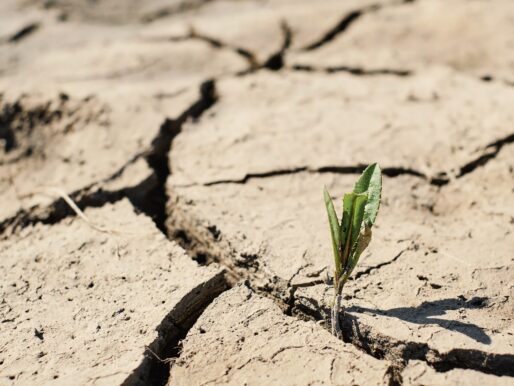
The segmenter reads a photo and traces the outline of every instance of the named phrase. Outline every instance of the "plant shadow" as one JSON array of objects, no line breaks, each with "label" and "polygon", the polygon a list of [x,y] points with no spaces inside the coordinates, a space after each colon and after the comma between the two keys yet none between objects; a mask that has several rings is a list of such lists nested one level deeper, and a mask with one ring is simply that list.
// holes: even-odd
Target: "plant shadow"
[{"label": "plant shadow", "polygon": [[467,309],[479,309],[487,306],[487,298],[481,297],[474,297],[468,300],[462,296],[454,298],[450,298],[433,301],[425,302],[416,307],[402,307],[384,310],[355,306],[347,308],[346,311],[360,313],[370,313],[397,318],[408,322],[422,325],[431,324],[435,324],[448,330],[458,332],[480,343],[490,345],[491,339],[482,328],[472,323],[443,319],[435,317],[443,315],[448,311],[452,310]]}]

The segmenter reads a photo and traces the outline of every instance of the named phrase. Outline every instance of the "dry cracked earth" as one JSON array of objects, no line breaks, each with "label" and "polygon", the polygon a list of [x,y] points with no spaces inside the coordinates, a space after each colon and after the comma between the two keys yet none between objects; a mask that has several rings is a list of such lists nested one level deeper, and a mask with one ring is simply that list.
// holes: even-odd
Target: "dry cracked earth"
[{"label": "dry cracked earth", "polygon": [[[514,385],[514,7],[511,0],[327,0],[316,2],[305,0],[45,0],[1,0],[0,13],[0,385],[322,385]],[[343,340],[329,334],[327,318],[331,297],[331,250],[321,191],[325,184],[336,198],[349,189],[364,166],[378,160],[384,171],[383,201],[373,240],[344,295]]]}]

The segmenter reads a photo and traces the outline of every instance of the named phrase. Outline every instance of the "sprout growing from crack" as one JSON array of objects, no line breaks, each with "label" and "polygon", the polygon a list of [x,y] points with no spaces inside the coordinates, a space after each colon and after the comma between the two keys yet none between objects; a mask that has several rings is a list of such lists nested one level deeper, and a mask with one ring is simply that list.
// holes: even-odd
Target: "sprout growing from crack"
[{"label": "sprout growing from crack", "polygon": [[369,244],[372,235],[371,230],[379,210],[382,183],[380,167],[375,163],[367,167],[357,181],[352,192],[345,194],[343,198],[343,212],[341,222],[339,222],[331,197],[325,186],[324,191],[324,199],[328,215],[335,264],[334,279],[334,302],[331,315],[332,333],[338,337],[342,335],[338,316],[341,306],[341,296],[344,286],[358,262],[360,256]]}]

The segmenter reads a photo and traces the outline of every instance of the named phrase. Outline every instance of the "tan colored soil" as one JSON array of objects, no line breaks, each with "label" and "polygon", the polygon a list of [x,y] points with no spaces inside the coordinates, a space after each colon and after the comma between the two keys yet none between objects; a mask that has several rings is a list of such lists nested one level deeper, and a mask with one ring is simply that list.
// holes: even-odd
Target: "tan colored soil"
[{"label": "tan colored soil", "polygon": [[[0,366],[0,385],[201,385],[212,384],[251,385],[509,385],[514,383],[514,115],[513,8],[510,1],[428,0],[407,1],[211,0],[51,0],[5,0],[0,3]],[[383,199],[372,242],[343,293],[342,341],[329,334],[329,311],[333,296],[330,240],[321,191],[325,184],[337,202],[351,187],[364,165],[378,161],[384,170]]]},{"label": "tan colored soil", "polygon": [[121,383],[135,372],[134,377],[149,383],[148,370],[144,365],[144,354],[151,355],[146,346],[159,351],[161,345],[168,344],[179,335],[188,315],[196,313],[201,305],[193,301],[186,301],[193,293],[198,302],[205,302],[224,287],[219,269],[198,266],[175,244],[166,240],[147,217],[135,214],[129,202],[124,200],[116,204],[86,211],[86,215],[98,225],[112,230],[116,234],[100,233],[78,218],[51,226],[38,224],[24,228],[20,235],[1,242],[2,295],[2,375],[16,384],[112,384]]},{"label": "tan colored soil", "polygon": [[[239,385],[244,384],[343,384],[387,384],[387,363],[368,356],[349,344],[345,344],[311,321],[305,322],[283,314],[279,307],[270,299],[261,297],[243,285],[239,285],[217,298],[198,320],[185,341],[180,360],[173,365],[169,384],[185,385],[206,383]],[[221,317],[224,323],[218,323]]]}]

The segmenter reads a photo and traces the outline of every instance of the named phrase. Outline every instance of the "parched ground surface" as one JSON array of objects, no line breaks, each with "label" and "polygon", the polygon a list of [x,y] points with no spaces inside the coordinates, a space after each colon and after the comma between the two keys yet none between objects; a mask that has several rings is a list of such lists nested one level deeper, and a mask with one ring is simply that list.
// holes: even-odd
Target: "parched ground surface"
[{"label": "parched ground surface", "polygon": [[[407,0],[346,1],[272,0],[31,1],[6,0],[0,6],[0,384],[247,385],[353,385],[514,384],[514,8],[509,0]],[[383,201],[372,242],[344,293],[343,340],[338,340],[327,331],[331,296],[331,248],[321,192],[324,184],[336,198],[350,189],[364,166],[379,161],[384,173]]]}]

